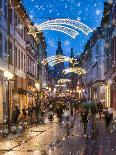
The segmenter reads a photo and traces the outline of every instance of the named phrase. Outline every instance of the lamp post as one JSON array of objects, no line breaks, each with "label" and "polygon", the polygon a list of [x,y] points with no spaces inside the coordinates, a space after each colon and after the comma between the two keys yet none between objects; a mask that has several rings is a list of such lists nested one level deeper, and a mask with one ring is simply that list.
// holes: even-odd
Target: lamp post
[{"label": "lamp post", "polygon": [[10,82],[13,78],[13,74],[11,72],[7,71],[4,72],[4,78],[5,76],[6,80],[8,83],[7,97],[7,114],[8,116],[7,118],[8,130],[10,134],[10,89],[9,91],[10,87]]}]

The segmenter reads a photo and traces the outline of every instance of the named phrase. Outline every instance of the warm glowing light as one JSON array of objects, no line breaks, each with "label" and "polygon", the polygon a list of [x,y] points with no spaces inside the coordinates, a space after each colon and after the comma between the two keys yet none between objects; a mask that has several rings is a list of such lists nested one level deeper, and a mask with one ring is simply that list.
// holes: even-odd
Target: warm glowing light
[{"label": "warm glowing light", "polygon": [[6,80],[11,80],[13,78],[13,74],[11,72],[7,71],[4,72],[4,77],[8,79]]},{"label": "warm glowing light", "polygon": [[33,26],[29,26],[29,34],[33,34],[36,38],[36,34],[39,33],[41,33],[41,31],[46,30],[53,30],[62,32],[66,34],[75,39],[75,38],[79,33],[78,34],[77,29],[81,31],[86,35],[87,35],[91,32],[94,31],[86,25],[81,22],[77,20],[65,19],[55,19],[53,20],[49,20],[43,23],[38,25],[36,24],[32,27]]},{"label": "warm glowing light", "polygon": [[71,62],[69,63],[76,65],[74,64],[78,64],[77,59],[68,57],[66,56],[60,55],[56,55],[58,56],[53,56],[49,57],[46,59],[44,59],[41,63],[45,65],[48,63],[51,67],[59,63],[67,61],[67,62]]},{"label": "warm glowing light", "polygon": [[63,69],[64,74],[71,73],[72,72],[80,75],[85,74],[86,74],[86,71],[84,69],[77,67],[71,67],[73,68],[68,68],[64,70]]},{"label": "warm glowing light", "polygon": [[39,91],[40,91],[40,85],[37,81],[35,84],[36,89]]},{"label": "warm glowing light", "polygon": [[63,85],[60,84],[58,85],[54,85],[57,87],[65,87],[66,85],[61,84]]},{"label": "warm glowing light", "polygon": [[59,82],[57,83],[61,83],[70,82],[72,80],[66,79],[61,79],[57,81]]}]

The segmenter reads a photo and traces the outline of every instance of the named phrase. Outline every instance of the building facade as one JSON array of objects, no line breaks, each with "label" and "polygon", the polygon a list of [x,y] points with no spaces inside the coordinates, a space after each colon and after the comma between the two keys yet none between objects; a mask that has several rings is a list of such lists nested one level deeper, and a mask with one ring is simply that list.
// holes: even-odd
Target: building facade
[{"label": "building facade", "polygon": [[101,26],[96,29],[85,46],[85,51],[81,54],[82,66],[87,72],[87,73],[83,78],[82,80],[85,85],[85,89],[89,89],[89,97],[96,102],[100,101],[100,99],[103,103],[105,107],[112,107],[115,111],[116,109],[116,47],[115,49],[116,43],[116,26],[115,28],[116,20],[116,5],[115,1],[105,1],[104,4],[104,10],[103,17],[101,22]]},{"label": "building facade", "polygon": [[12,73],[13,77],[12,81],[9,81],[9,94],[10,110],[11,114],[13,109],[14,105],[18,105],[20,109],[21,110],[24,106],[27,107],[35,103],[35,94],[34,94],[36,90],[35,85],[35,83],[38,79],[38,57],[40,40],[40,36],[35,37],[33,34],[28,34],[29,30],[29,26],[33,26],[33,24],[29,18],[22,4],[17,0],[12,0],[10,4],[7,3],[7,0],[1,0],[0,3],[0,107],[1,105],[0,112],[0,123],[7,121],[7,115],[8,97],[7,99],[8,93],[8,82],[4,76],[4,72],[7,71]]}]

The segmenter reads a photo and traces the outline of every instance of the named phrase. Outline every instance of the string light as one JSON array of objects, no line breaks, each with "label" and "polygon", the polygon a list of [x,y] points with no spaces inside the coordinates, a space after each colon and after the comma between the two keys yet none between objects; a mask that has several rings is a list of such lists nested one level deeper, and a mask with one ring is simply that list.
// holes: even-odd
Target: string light
[{"label": "string light", "polygon": [[66,56],[60,55],[56,55],[58,56],[52,56],[45,59],[41,62],[42,64],[46,65],[47,63],[51,66],[53,66],[59,63],[64,62],[66,61],[71,63],[72,64],[78,64],[77,59],[68,57]]},{"label": "string light", "polygon": [[94,31],[86,25],[81,22],[77,20],[65,19],[57,19],[53,20],[49,20],[43,23],[38,25],[36,23],[34,26],[30,26],[29,24],[29,29],[30,29],[28,33],[33,35],[35,38],[37,33],[41,33],[41,31],[46,30],[54,30],[62,32],[66,34],[75,39],[76,36],[80,34],[77,31],[77,29],[81,31],[86,35],[87,35],[91,32]]},{"label": "string light", "polygon": [[94,31],[86,25],[81,22],[77,20],[65,19],[56,19],[54,20],[50,20],[39,25],[41,27],[45,25],[67,25],[73,27],[74,29],[78,29],[84,33],[86,34],[84,35],[88,35],[90,32]]},{"label": "string light", "polygon": [[64,74],[71,73],[71,72],[75,73],[79,75],[86,74],[86,71],[84,69],[77,67],[71,67],[73,68],[68,68],[64,70],[63,71]]},{"label": "string light", "polygon": [[41,30],[54,30],[62,32],[68,35],[74,39],[75,39],[78,34],[79,36],[79,33],[71,28],[65,27],[66,26],[54,25],[45,25],[41,26],[41,29],[40,28],[40,24],[38,28],[37,24],[36,27],[39,33],[40,31]]},{"label": "string light", "polygon": [[70,82],[72,81],[68,79],[61,79],[57,81],[59,82],[57,83],[61,83]]}]

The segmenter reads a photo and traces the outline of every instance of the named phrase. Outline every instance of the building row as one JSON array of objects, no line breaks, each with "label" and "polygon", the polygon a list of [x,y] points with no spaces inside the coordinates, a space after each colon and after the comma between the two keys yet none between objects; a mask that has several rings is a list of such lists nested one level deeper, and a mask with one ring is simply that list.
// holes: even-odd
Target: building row
[{"label": "building row", "polygon": [[[7,0],[0,0],[0,123],[6,122],[7,121],[8,113],[8,103],[9,105],[10,113],[12,113],[13,108],[15,105],[19,105],[20,111],[24,106],[27,107],[32,105],[35,104],[36,97],[36,93],[41,90],[39,90],[39,89],[45,87],[47,83],[47,70],[46,66],[42,66],[41,63],[42,60],[47,57],[45,37],[44,37],[43,33],[41,33],[36,36],[32,34],[28,34],[29,30],[29,26],[33,26],[33,24],[25,10],[22,3],[17,0],[12,0],[9,4]],[[13,78],[10,80],[4,77],[4,72],[5,72],[13,74]],[[38,82],[40,85],[40,88],[36,88],[35,86],[39,86],[39,85],[34,85]]]},{"label": "building row", "polygon": [[112,107],[115,111],[116,109],[116,2],[114,1],[110,1],[108,2],[104,2],[104,10],[102,19],[100,27],[97,27],[97,29],[93,31],[92,35],[88,41],[87,42],[85,46],[84,52],[80,55],[81,65],[87,72],[82,78],[82,83],[80,84],[84,85],[84,87],[90,98],[96,102],[102,101],[105,107]]}]

